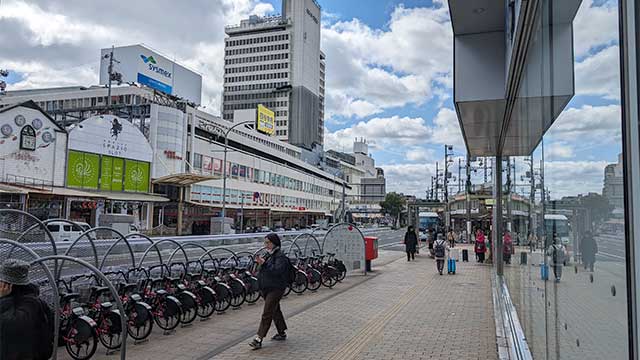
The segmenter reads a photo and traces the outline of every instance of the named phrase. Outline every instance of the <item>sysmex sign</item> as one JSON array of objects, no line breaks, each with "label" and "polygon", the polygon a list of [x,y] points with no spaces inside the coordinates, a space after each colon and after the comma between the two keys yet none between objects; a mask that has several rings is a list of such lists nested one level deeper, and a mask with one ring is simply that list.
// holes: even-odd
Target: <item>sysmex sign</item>
[{"label": "sysmex sign", "polygon": [[[114,70],[122,74],[123,82],[135,82],[168,94],[183,98],[196,104],[201,104],[202,79],[200,75],[172,61],[152,50],[142,45],[133,45],[114,48],[114,57],[118,62],[114,64]],[[100,84],[108,84],[108,71],[110,48],[101,49]]]}]

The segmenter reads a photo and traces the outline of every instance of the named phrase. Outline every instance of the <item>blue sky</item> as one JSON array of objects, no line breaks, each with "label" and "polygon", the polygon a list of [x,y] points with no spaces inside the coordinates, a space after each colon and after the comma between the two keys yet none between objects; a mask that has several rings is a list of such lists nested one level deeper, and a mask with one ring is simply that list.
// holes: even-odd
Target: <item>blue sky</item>
[{"label": "blue sky", "polygon": [[[446,0],[421,1],[363,0],[318,0],[323,9],[322,49],[327,54],[326,119],[325,143],[327,148],[350,151],[354,137],[366,136],[378,165],[385,169],[388,179],[388,190],[423,195],[435,170],[435,161],[442,161],[444,144],[453,144],[456,154],[464,154],[464,146],[452,102],[452,37]],[[189,6],[168,0],[113,1],[109,7],[97,9],[89,2],[77,0],[4,0],[0,13],[0,67],[12,70],[9,89],[17,89],[72,85],[92,85],[97,83],[99,48],[144,42],[203,74],[203,105],[212,113],[220,113],[223,73],[224,25],[236,23],[251,14],[266,15],[280,12],[281,0],[194,0]],[[576,94],[545,138],[545,157],[550,167],[561,170],[550,174],[548,182],[557,196],[601,190],[604,165],[615,161],[620,149],[620,122],[617,35],[617,3],[612,0],[584,0],[574,22],[574,38]],[[184,24],[198,24],[198,31],[185,31]],[[170,19],[164,18],[167,12],[174,14]]]}]

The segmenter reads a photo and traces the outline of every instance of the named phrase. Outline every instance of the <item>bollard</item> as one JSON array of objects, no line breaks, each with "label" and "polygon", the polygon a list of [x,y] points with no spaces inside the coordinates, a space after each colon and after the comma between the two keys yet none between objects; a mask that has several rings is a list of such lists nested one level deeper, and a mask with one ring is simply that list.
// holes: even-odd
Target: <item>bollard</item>
[{"label": "bollard", "polygon": [[371,268],[372,261],[370,260],[366,260],[365,263],[365,269],[367,272],[371,272],[372,270],[372,266]]},{"label": "bollard", "polygon": [[527,263],[527,253],[525,252],[521,252],[520,255],[520,261],[521,265],[526,265]]}]

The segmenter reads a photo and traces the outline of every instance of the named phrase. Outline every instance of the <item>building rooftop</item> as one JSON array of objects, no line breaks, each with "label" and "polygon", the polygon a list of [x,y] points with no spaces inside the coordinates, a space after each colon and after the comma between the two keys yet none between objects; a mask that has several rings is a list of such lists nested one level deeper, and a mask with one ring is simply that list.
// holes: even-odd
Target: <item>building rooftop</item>
[{"label": "building rooftop", "polygon": [[260,17],[256,15],[252,15],[248,19],[242,20],[240,24],[230,25],[225,27],[225,33],[229,35],[248,32],[252,32],[281,27],[285,27],[291,25],[291,20],[283,18],[281,15],[275,15],[263,17]]}]

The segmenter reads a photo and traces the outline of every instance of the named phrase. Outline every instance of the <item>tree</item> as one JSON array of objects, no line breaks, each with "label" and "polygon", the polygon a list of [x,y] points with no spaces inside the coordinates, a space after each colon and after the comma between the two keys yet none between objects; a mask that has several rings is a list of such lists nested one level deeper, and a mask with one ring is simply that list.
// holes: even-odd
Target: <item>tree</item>
[{"label": "tree", "polygon": [[589,215],[590,225],[596,227],[605,221],[609,219],[614,208],[614,206],[610,204],[607,198],[599,194],[595,193],[591,193],[586,196],[580,197],[580,203],[582,207],[586,209]]},{"label": "tree", "polygon": [[382,210],[386,213],[391,215],[394,219],[394,225],[397,225],[400,216],[405,206],[406,202],[404,197],[394,192],[391,192],[386,194],[384,201],[380,203]]}]

